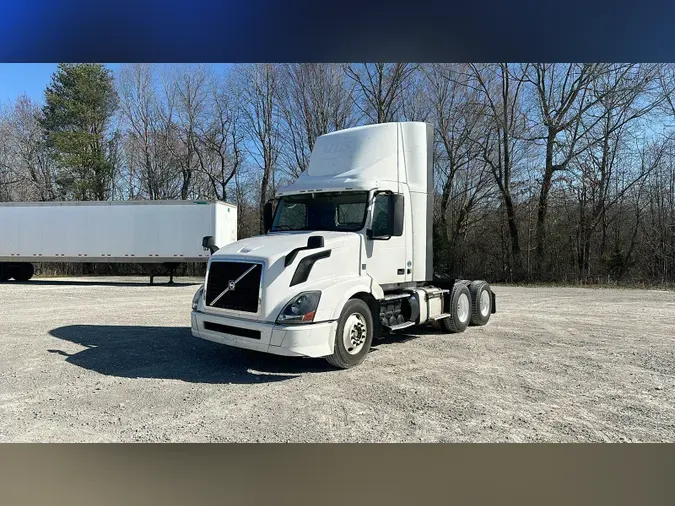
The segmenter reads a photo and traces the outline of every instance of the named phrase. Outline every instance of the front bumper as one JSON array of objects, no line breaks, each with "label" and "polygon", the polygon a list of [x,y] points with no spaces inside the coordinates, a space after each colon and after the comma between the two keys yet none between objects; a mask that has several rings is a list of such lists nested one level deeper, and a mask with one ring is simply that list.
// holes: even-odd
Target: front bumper
[{"label": "front bumper", "polygon": [[296,325],[279,325],[267,322],[260,322],[214,315],[193,311],[191,315],[191,327],[192,335],[199,338],[235,347],[249,349],[277,355],[311,357],[324,357],[333,354],[334,341],[337,323],[336,321]]}]

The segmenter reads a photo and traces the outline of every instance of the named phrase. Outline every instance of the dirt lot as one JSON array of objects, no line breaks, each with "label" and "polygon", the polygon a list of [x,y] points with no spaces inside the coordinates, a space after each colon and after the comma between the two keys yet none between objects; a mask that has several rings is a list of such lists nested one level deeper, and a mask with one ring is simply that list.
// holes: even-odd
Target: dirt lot
[{"label": "dirt lot", "polygon": [[62,279],[0,284],[0,441],[214,441],[317,442],[594,441],[675,441],[675,292],[632,290],[496,287],[499,311],[487,326],[451,336],[422,328],[377,346],[360,367],[347,371],[333,371],[323,360],[289,359],[229,348],[193,338],[188,328],[190,303],[197,284],[183,280],[176,286],[149,286],[141,279]]}]

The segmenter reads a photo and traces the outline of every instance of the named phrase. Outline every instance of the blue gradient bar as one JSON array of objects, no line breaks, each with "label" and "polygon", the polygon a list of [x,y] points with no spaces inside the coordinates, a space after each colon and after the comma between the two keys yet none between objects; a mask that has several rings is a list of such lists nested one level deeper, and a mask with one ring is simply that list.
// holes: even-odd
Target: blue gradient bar
[{"label": "blue gradient bar", "polygon": [[462,3],[406,1],[372,2],[285,0],[216,1],[212,0],[173,1],[169,0],[0,0],[0,62],[87,61],[134,62],[379,61],[672,61],[675,50],[675,3],[644,0],[638,4],[618,1],[604,4],[576,0],[561,2],[466,2]]}]

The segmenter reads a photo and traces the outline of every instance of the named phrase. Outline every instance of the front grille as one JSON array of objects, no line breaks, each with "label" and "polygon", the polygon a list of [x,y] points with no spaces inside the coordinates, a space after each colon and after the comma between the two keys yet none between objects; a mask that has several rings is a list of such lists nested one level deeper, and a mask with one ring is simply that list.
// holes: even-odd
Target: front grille
[{"label": "front grille", "polygon": [[[210,307],[254,313],[258,312],[259,293],[262,270],[262,264],[238,262],[213,261],[210,266],[206,286],[205,303]],[[229,289],[225,294],[218,298],[221,293],[228,288],[229,284],[237,280],[253,266],[253,269],[240,279],[233,289]]]}]

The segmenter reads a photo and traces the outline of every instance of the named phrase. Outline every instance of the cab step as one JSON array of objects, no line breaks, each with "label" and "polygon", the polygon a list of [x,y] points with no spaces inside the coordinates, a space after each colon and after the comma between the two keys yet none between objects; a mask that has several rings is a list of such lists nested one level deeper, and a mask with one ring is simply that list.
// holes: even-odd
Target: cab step
[{"label": "cab step", "polygon": [[430,319],[436,321],[438,320],[446,318],[451,316],[451,314],[449,313],[442,313],[440,314],[435,316]]},{"label": "cab step", "polygon": [[392,326],[386,326],[385,328],[390,331],[394,331],[410,327],[415,325],[415,322],[411,322],[410,321]]},{"label": "cab step", "polygon": [[381,301],[389,301],[408,298],[411,297],[411,293],[405,293],[401,294],[392,294],[384,296],[382,299],[378,299]]}]

